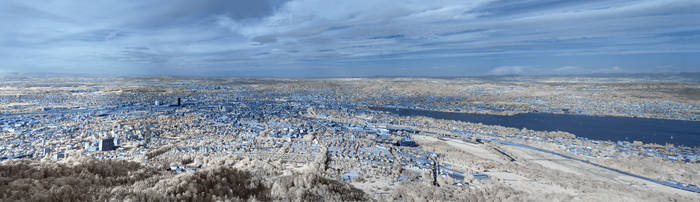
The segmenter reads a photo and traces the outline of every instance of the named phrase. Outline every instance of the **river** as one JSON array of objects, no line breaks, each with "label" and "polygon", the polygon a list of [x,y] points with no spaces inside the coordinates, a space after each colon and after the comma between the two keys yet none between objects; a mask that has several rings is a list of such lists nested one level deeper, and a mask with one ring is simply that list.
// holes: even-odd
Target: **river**
[{"label": "river", "polygon": [[456,112],[444,112],[425,110],[401,108],[371,107],[372,110],[384,111],[403,116],[424,116],[438,119],[453,120],[517,128],[525,128],[538,131],[563,131],[571,133],[577,136],[597,140],[624,141],[641,141],[645,143],[654,143],[662,145],[669,143],[676,145],[682,145],[691,147],[700,146],[700,121],[694,121],[673,120],[657,119],[604,116],[596,116],[565,114],[533,113],[525,113],[509,116],[464,113]]}]

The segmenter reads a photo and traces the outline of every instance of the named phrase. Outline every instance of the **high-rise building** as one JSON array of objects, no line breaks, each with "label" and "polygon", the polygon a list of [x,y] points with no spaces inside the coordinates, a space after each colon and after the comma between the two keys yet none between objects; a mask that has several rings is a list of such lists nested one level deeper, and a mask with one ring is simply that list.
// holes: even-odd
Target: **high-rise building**
[{"label": "high-rise building", "polygon": [[115,148],[114,142],[114,138],[105,138],[99,141],[98,151],[105,151],[114,150]]}]

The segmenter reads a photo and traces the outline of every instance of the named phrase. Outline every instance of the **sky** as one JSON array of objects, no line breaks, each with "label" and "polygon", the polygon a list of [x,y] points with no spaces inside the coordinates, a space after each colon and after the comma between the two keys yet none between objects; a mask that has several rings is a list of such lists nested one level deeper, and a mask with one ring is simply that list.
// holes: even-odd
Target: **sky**
[{"label": "sky", "polygon": [[0,72],[44,72],[132,75],[299,77],[422,76],[528,75],[618,73],[700,72],[700,0],[636,0],[632,1],[510,0],[231,0],[95,0],[91,1],[49,0],[42,1],[2,0],[0,6]]}]

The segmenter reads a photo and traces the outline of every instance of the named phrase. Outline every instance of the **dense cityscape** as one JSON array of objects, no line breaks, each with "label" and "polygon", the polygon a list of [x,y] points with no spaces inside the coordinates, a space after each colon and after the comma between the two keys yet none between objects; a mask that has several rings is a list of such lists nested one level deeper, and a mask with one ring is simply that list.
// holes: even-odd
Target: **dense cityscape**
[{"label": "dense cityscape", "polygon": [[[488,114],[510,114],[544,112],[553,113],[554,106],[567,106],[565,114],[608,115],[665,119],[692,120],[699,114],[697,100],[640,98],[614,80],[605,84],[628,94],[630,102],[605,103],[606,94],[609,90],[582,82],[563,84],[548,89],[533,85],[552,85],[543,79],[539,84],[521,85],[516,82],[469,79],[333,79],[299,80],[275,79],[209,79],[166,77],[123,77],[115,78],[50,76],[37,80],[35,75],[5,75],[0,100],[2,104],[0,152],[3,167],[22,165],[32,161],[48,164],[75,162],[124,160],[137,162],[161,178],[194,174],[224,167],[248,170],[266,170],[264,176],[294,176],[298,173],[312,172],[320,178],[333,180],[353,186],[349,200],[394,200],[429,197],[423,193],[407,193],[407,189],[423,186],[439,190],[444,200],[477,195],[483,199],[523,200],[543,198],[564,200],[574,192],[586,200],[584,193],[609,194],[618,191],[641,193],[654,199],[690,199],[698,196],[700,149],[690,146],[634,141],[617,141],[590,139],[563,131],[540,131],[426,117],[396,115],[391,110],[411,109]],[[567,93],[587,101],[580,105],[569,101],[553,101],[560,90],[568,88],[578,93]],[[536,191],[550,186],[563,187],[562,191],[544,194]],[[122,199],[138,199],[138,189],[116,197]],[[6,176],[0,186],[11,189],[16,179]],[[673,86],[697,86],[697,82],[680,82]],[[524,91],[539,89],[536,96],[525,96]],[[180,196],[163,195],[161,199],[187,199]],[[431,91],[431,85],[439,85],[447,91]],[[289,196],[266,194],[264,199]],[[597,188],[600,183],[611,189],[604,190]],[[460,91],[448,92],[449,88],[460,88]],[[589,103],[604,103],[593,108]],[[299,199],[310,200],[308,193]],[[507,100],[506,104],[493,100]],[[538,160],[538,158],[566,160]],[[477,103],[463,106],[464,102]]]}]

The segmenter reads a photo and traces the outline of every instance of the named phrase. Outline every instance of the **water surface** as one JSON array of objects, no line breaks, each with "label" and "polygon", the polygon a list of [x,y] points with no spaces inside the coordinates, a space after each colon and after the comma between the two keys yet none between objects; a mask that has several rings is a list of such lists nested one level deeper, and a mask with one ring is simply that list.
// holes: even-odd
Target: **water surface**
[{"label": "water surface", "polygon": [[540,131],[563,131],[571,133],[577,136],[592,139],[617,141],[622,140],[631,142],[637,140],[647,143],[684,145],[689,147],[700,146],[700,122],[696,121],[672,120],[605,116],[594,116],[567,114],[526,113],[509,116],[462,113],[458,112],[444,112],[424,110],[400,108],[371,107],[372,110],[384,111],[403,116],[422,116],[440,119],[461,121],[518,128],[525,128]]}]

